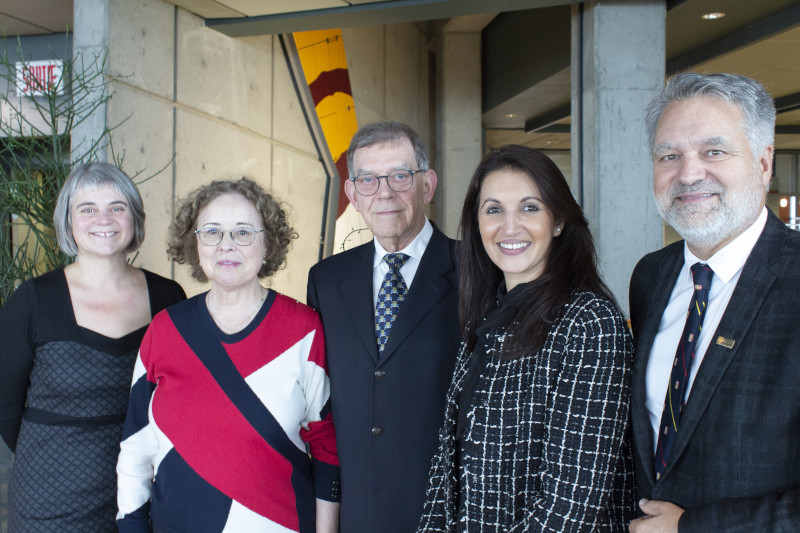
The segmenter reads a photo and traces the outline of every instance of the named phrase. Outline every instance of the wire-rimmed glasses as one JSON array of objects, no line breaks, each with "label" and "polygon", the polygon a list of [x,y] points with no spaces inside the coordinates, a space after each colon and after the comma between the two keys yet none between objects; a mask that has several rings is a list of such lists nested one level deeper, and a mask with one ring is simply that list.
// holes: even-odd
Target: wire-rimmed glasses
[{"label": "wire-rimmed glasses", "polygon": [[409,190],[413,184],[413,174],[421,172],[425,172],[425,170],[395,170],[387,175],[381,176],[377,176],[373,174],[363,174],[349,178],[352,182],[357,192],[364,196],[374,195],[378,190],[380,186],[380,179],[385,178],[388,186],[395,192],[403,192]]},{"label": "wire-rimmed glasses", "polygon": [[[257,230],[251,227],[241,226],[227,231],[234,243],[239,246],[249,246],[253,243],[257,234],[266,230]],[[215,246],[221,243],[227,230],[215,227],[206,227],[194,231],[201,243],[208,246]]]}]

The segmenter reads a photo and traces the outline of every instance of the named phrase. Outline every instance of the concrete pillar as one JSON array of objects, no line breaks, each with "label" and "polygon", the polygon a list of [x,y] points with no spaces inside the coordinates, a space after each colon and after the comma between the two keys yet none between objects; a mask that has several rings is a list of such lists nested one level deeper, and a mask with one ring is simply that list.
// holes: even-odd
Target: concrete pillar
[{"label": "concrete pillar", "polygon": [[460,215],[469,180],[482,156],[481,94],[481,65],[480,31],[450,32],[445,28],[439,37],[437,57],[436,167],[439,178],[435,199],[436,223],[449,237],[456,237]]},{"label": "concrete pillar", "polygon": [[663,0],[637,0],[632,2],[619,0],[590,3],[573,6],[571,75],[572,79],[572,150],[573,188],[588,220],[599,255],[601,274],[624,310],[628,313],[628,288],[630,276],[637,261],[644,255],[662,246],[662,223],[655,206],[652,193],[652,163],[646,145],[646,134],[643,122],[644,109],[653,96],[663,87],[665,62],[665,5]]},{"label": "concrete pillar", "polygon": [[[74,27],[73,44],[73,55],[75,72],[84,79],[90,81],[89,100],[99,102],[106,93],[106,84],[100,72],[104,69],[109,37],[109,8],[110,0],[73,0],[73,23]],[[91,105],[86,101],[79,106],[87,111],[84,116],[77,118],[82,122],[73,129],[72,140],[72,161],[78,160],[98,142],[102,146],[107,145],[107,139],[102,138],[106,128],[106,103],[96,107]],[[107,149],[99,149],[96,157],[101,161],[108,161]]]}]

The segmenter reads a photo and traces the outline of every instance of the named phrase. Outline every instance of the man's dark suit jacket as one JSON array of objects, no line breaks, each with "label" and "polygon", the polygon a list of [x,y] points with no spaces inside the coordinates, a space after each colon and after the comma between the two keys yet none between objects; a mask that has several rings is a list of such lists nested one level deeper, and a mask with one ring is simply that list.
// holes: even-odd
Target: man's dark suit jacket
[{"label": "man's dark suit jacket", "polygon": [[307,303],[320,312],[324,328],[331,387],[331,400],[342,479],[342,493],[340,523],[342,533],[408,533],[416,531],[422,511],[430,464],[438,443],[438,431],[443,421],[445,396],[450,383],[460,338],[457,315],[457,291],[455,243],[435,228],[405,299],[392,326],[387,344],[379,360],[374,325],[373,283],[374,243],[370,242],[326,259],[312,268],[309,275]]},{"label": "man's dark suit jacket", "polygon": [[659,481],[654,480],[652,430],[646,407],[645,375],[649,354],[663,313],[684,260],[682,241],[644,257],[634,270],[630,288],[630,308],[636,351],[633,379],[633,419],[635,462],[639,497],[673,502],[686,510],[679,523],[680,532],[735,532],[800,531],[800,233],[788,230],[771,211],[766,226],[744,266],[739,281],[699,369],[683,413],[666,469]]}]

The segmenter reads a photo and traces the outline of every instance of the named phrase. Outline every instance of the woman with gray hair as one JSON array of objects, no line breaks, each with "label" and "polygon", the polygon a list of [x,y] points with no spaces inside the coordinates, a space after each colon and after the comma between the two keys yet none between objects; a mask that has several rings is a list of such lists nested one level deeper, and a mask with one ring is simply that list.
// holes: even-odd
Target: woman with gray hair
[{"label": "woman with gray hair", "polygon": [[139,191],[127,175],[113,165],[97,162],[76,166],[66,180],[58,196],[54,217],[58,245],[75,260],[69,265],[23,283],[0,311],[0,329],[5,333],[0,355],[0,435],[15,455],[9,488],[9,532],[115,532],[116,484],[115,467],[129,395],[130,377],[143,334],[155,313],[186,298],[178,283],[129,265],[126,257],[139,247],[144,237],[144,211]]}]

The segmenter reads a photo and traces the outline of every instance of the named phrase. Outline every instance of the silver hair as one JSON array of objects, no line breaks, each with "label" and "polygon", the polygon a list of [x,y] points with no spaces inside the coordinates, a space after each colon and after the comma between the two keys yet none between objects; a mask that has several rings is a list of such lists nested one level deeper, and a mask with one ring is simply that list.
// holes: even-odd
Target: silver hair
[{"label": "silver hair", "polygon": [[62,251],[70,257],[78,255],[78,249],[72,231],[72,223],[70,209],[73,200],[77,193],[83,190],[97,188],[101,186],[109,186],[124,197],[129,207],[133,220],[134,235],[126,250],[129,253],[138,249],[145,237],[145,214],[141,197],[135,184],[123,171],[111,164],[100,162],[93,162],[75,166],[65,181],[58,195],[54,212],[54,225],[58,244]]},{"label": "silver hair", "polygon": [[740,110],[744,120],[742,126],[749,141],[753,157],[759,158],[766,148],[774,145],[774,137],[776,113],[773,99],[759,82],[745,76],[723,73],[702,74],[694,72],[686,72],[674,76],[668,80],[664,89],[648,104],[645,115],[645,121],[650,151],[654,150],[656,128],[664,110],[671,102],[682,101],[694,97],[708,96],[722,99]]},{"label": "silver hair", "polygon": [[398,141],[405,138],[409,140],[413,148],[418,169],[423,170],[429,170],[430,164],[427,152],[424,143],[418,133],[406,124],[394,121],[369,123],[359,129],[352,138],[347,153],[347,161],[349,176],[354,176],[357,169],[354,168],[354,154],[357,149],[379,144]]}]

